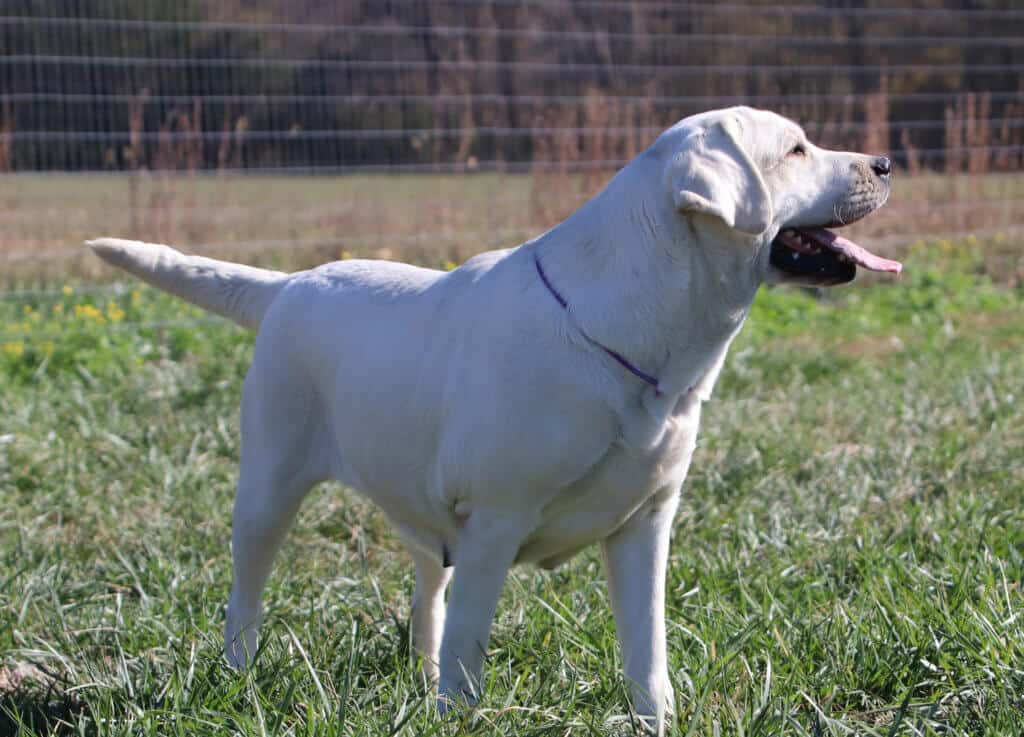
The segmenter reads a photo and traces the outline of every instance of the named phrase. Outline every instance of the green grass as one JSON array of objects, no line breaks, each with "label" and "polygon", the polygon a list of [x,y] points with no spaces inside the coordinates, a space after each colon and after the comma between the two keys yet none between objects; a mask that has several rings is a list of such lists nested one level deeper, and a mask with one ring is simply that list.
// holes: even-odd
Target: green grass
[{"label": "green grass", "polygon": [[[171,735],[215,734],[362,735],[418,734],[601,735],[631,733],[614,631],[598,557],[591,549],[552,574],[520,569],[510,577],[495,624],[483,704],[461,723],[439,721],[409,659],[408,604],[412,568],[378,513],[350,492],[332,485],[312,493],[278,561],[268,592],[265,637],[256,667],[241,675],[224,666],[219,641],[231,568],[227,543],[238,449],[237,406],[252,336],[217,321],[191,325],[200,313],[154,291],[62,294],[0,301],[0,654],[0,734]],[[668,582],[670,668],[678,699],[674,735],[1019,735],[1024,721],[1024,510],[1024,292],[983,275],[982,244],[920,247],[899,281],[870,281],[816,295],[800,290],[763,290],[710,404],[677,521]]]}]

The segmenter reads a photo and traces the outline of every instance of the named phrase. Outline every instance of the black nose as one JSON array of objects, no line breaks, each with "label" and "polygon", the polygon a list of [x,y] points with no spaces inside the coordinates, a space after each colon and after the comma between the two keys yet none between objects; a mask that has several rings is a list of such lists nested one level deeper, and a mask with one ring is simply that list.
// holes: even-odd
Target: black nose
[{"label": "black nose", "polygon": [[882,156],[875,158],[872,163],[871,168],[878,176],[883,177],[888,176],[891,172],[891,162],[889,158]]}]

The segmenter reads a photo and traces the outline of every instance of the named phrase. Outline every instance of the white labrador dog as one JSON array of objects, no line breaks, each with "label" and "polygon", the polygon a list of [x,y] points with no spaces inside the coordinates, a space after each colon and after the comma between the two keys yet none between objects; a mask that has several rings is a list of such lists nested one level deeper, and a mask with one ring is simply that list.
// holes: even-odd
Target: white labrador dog
[{"label": "white labrador dog", "polygon": [[[476,700],[492,620],[505,577],[515,562],[554,567],[591,543],[601,542],[624,663],[637,710],[662,729],[665,710],[674,704],[665,653],[664,581],[672,518],[695,445],[701,404],[708,399],[730,345],[763,282],[835,284],[853,280],[857,267],[899,273],[900,266],[822,228],[858,220],[883,204],[889,193],[890,164],[887,158],[824,150],[809,143],[799,126],[772,113],[739,107],[685,118],[612,178],[606,188],[564,222],[519,248],[481,254],[449,273],[389,262],[349,260],[290,275],[183,254],[166,246],[105,238],[88,243],[100,257],[171,293],[259,331],[241,405],[242,454],[232,536],[235,574],[224,633],[227,658],[240,666],[256,648],[263,590],[276,552],[304,496],[315,483],[333,478],[359,490],[381,506],[416,563],[411,629],[428,678],[439,678],[439,705]],[[455,578],[445,617],[444,593],[453,567]]]}]

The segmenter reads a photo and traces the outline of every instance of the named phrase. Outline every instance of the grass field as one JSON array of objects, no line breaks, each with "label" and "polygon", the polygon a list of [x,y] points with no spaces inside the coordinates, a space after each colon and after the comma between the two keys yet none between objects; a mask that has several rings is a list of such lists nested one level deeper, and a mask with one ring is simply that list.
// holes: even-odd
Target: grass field
[{"label": "grass field", "polygon": [[[632,733],[599,557],[592,549],[551,574],[519,569],[509,579],[495,624],[482,706],[461,721],[439,721],[409,659],[408,602],[413,583],[410,564],[376,512],[348,491],[331,485],[311,494],[279,560],[268,591],[265,646],[250,672],[232,673],[221,660],[219,639],[230,576],[228,536],[238,448],[237,407],[252,336],[215,320],[145,288],[94,292],[57,285],[53,293],[0,301],[0,735],[442,735],[604,735]],[[707,411],[672,543],[668,588],[670,672],[678,695],[673,735],[1020,735],[1024,721],[1024,295],[1021,243],[975,241],[917,245],[900,281],[868,280],[818,296],[798,290],[763,290]]]}]

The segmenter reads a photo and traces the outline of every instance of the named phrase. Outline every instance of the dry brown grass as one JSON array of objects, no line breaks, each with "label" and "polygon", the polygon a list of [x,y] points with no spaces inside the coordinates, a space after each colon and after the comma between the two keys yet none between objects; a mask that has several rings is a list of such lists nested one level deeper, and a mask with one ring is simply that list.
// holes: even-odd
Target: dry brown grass
[{"label": "dry brown grass", "polygon": [[[83,256],[80,242],[104,234],[175,243],[208,253],[295,268],[350,255],[410,260],[437,265],[460,261],[481,250],[515,245],[560,221],[601,188],[614,170],[601,162],[628,160],[645,148],[663,123],[652,106],[612,97],[594,89],[578,109],[555,108],[534,120],[533,153],[538,163],[530,174],[476,173],[470,151],[473,133],[467,130],[459,156],[461,175],[367,175],[338,177],[229,175],[241,162],[248,122],[244,116],[225,115],[216,152],[218,173],[204,173],[198,137],[206,123],[199,102],[171,114],[161,123],[157,146],[147,151],[140,141],[148,92],[144,90],[130,110],[128,144],[123,152],[129,173],[97,176],[7,175],[0,182],[0,270],[7,284],[41,278],[102,275],[94,261]],[[1020,154],[1003,148],[1021,144],[1024,131],[1010,124],[1011,116],[1024,115],[1024,108],[1007,107],[1002,125],[990,124],[992,105],[987,95],[966,94],[946,110],[945,144],[953,150],[942,162],[941,172],[913,146],[910,130],[890,121],[888,86],[884,78],[877,92],[863,99],[864,125],[854,124],[854,105],[838,106],[807,128],[824,145],[885,152],[894,138],[902,141],[906,157],[887,208],[850,230],[882,251],[898,252],[905,244],[927,237],[1009,233],[1024,225],[1017,204],[1024,196]],[[5,122],[0,129],[0,172],[3,161]],[[153,174],[150,167],[175,174]]]},{"label": "dry brown grass", "polygon": [[[409,260],[435,265],[461,261],[478,251],[515,245],[557,223],[595,191],[609,175],[575,174],[567,171],[516,175],[503,174],[338,177],[152,176],[144,174],[117,176],[7,176],[0,180],[0,270],[8,284],[38,277],[99,276],[94,260],[83,257],[81,241],[101,235],[116,235],[177,244],[199,251],[255,262],[299,268],[348,255]],[[952,237],[969,233],[1013,233],[1021,224],[1019,203],[1024,195],[1024,176],[1012,174],[956,175],[897,173],[892,199],[878,214],[850,227],[850,233],[881,250],[897,253],[903,245],[927,237]]]}]

